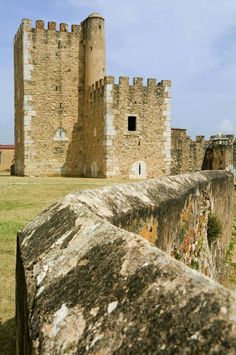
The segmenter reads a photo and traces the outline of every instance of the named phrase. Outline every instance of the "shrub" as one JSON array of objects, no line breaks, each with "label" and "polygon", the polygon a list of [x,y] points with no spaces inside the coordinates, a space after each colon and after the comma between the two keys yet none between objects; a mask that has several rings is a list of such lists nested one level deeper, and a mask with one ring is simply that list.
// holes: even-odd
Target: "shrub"
[{"label": "shrub", "polygon": [[222,230],[222,224],[218,217],[216,215],[212,214],[211,213],[208,217],[207,233],[207,237],[209,245],[221,236]]}]

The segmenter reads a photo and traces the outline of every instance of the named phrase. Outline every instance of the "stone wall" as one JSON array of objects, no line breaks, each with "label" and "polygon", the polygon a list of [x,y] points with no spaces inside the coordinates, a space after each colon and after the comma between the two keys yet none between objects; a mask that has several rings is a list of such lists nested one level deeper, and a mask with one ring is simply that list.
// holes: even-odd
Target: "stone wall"
[{"label": "stone wall", "polygon": [[[209,259],[199,265],[201,271],[220,279],[227,244],[231,235],[232,189],[232,174],[214,171],[198,173],[80,192],[69,195],[43,212],[18,234],[16,288],[17,354],[74,353],[103,354],[136,352],[141,353],[222,353],[233,354],[236,346],[236,299],[235,295],[210,279],[172,258],[168,254],[175,255],[176,249],[181,257],[181,248],[188,257],[177,258],[189,264],[189,257],[195,259],[195,250],[204,249],[199,260]],[[223,232],[212,245],[207,238],[207,221],[210,213],[217,215],[223,226]],[[139,233],[151,241],[146,240],[135,233]]]},{"label": "stone wall", "polygon": [[106,87],[108,83],[109,79],[106,77],[98,81],[89,88],[88,95],[88,102],[89,103],[85,104],[86,109],[86,113],[84,123],[84,135],[86,138],[84,144],[84,170],[83,172],[84,176],[101,177],[105,177],[106,165],[106,151],[107,147],[105,144],[105,120],[104,120],[106,108]]},{"label": "stone wall", "polygon": [[10,171],[12,163],[13,163],[14,155],[14,145],[0,145],[0,171]]},{"label": "stone wall", "polygon": [[171,166],[171,174],[174,175],[202,170],[226,170],[232,172],[236,182],[236,141],[234,135],[224,135],[220,134],[211,136],[208,141],[204,139],[204,136],[197,136],[195,141],[190,138],[187,134],[186,129],[181,129],[171,128],[171,155],[172,159]]},{"label": "stone wall", "polygon": [[[24,51],[28,56],[28,48],[24,48],[23,41],[23,37],[25,32],[24,29],[31,28],[31,22],[24,19],[14,39],[14,83],[15,93],[14,100],[15,122],[14,130],[15,138],[14,136],[15,144],[15,170],[17,173],[17,175],[24,175],[25,148],[24,141],[25,134],[24,129],[24,117],[26,112],[24,110],[24,100],[27,100],[27,95],[24,99]],[[27,39],[28,35],[25,35]]]},{"label": "stone wall", "polygon": [[[84,135],[82,131],[85,112],[84,104],[86,96],[86,88],[91,84],[91,80],[95,81],[104,76],[105,64],[104,20],[93,14],[79,25],[72,25],[70,33],[67,24],[61,23],[58,31],[56,22],[49,22],[46,30],[43,20],[36,21],[36,25],[33,29],[31,20],[24,19],[15,37],[14,45],[15,59],[15,107],[16,175],[45,175],[62,175],[65,169],[67,174],[72,174],[82,175],[81,168],[83,161],[83,148],[84,141],[80,138]],[[103,56],[98,57],[102,51]],[[101,67],[101,73],[97,70]],[[96,66],[93,65],[96,60]]]},{"label": "stone wall", "polygon": [[[169,174],[170,169],[170,81],[163,81],[157,84],[155,79],[148,79],[146,87],[142,78],[134,78],[131,86],[128,77],[120,77],[117,85],[113,76],[108,76],[96,83],[90,88],[87,109],[87,119],[85,119],[84,130],[86,139],[84,153],[85,157],[86,175],[91,176],[138,178],[151,178]],[[135,127],[129,131],[129,117],[135,120]]]},{"label": "stone wall", "polygon": [[[16,83],[16,97],[21,90],[25,96],[19,99],[16,109],[16,175],[61,175],[73,127],[78,118],[78,76],[80,26],[72,26],[72,32],[68,32],[67,24],[60,24],[60,30],[56,31],[56,23],[50,21],[46,30],[43,21],[36,21],[36,27],[32,29],[31,20],[23,20],[15,40],[15,68],[21,67],[16,74],[16,81],[21,80],[21,83]],[[23,47],[22,53],[17,53],[17,48]],[[18,157],[19,153],[25,162],[21,162],[22,158]],[[24,73],[21,79],[21,69]],[[24,131],[22,135],[18,132]],[[23,108],[21,107],[23,98]]]},{"label": "stone wall", "polygon": [[208,146],[206,150],[202,167],[203,170],[226,170],[232,172],[234,177],[236,183],[236,153],[235,155],[236,147],[236,141],[233,135],[215,135],[217,136],[212,136]]},{"label": "stone wall", "polygon": [[[170,124],[170,113],[171,81],[162,81],[157,84],[155,79],[147,79],[147,85],[145,86],[142,78],[133,78],[133,85],[129,85],[129,77],[120,77],[119,81],[119,85],[114,85],[112,89],[113,99],[113,109],[112,116],[114,131],[113,135],[109,136],[110,143],[108,160],[111,165],[107,170],[112,175],[118,174],[132,178],[151,178],[169,174],[171,157],[170,154],[170,143],[171,139]],[[128,131],[128,116],[132,116],[136,117],[136,131]]]},{"label": "stone wall", "polygon": [[171,128],[171,155],[172,159],[171,168],[171,174],[174,175],[191,172],[197,171],[201,170],[203,162],[206,149],[209,143],[208,141],[205,141],[204,136],[197,136],[195,141],[190,138],[187,134],[187,130],[183,129]]}]

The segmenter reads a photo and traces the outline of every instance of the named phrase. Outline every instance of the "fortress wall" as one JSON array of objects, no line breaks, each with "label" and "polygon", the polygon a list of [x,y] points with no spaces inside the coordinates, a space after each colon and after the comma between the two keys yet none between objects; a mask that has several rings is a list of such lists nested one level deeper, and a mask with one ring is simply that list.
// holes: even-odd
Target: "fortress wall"
[{"label": "fortress wall", "polygon": [[105,102],[105,91],[104,80],[102,79],[91,86],[88,92],[88,102],[86,105],[86,110],[84,122],[85,152],[84,150],[84,168],[83,175],[93,177],[105,177],[105,165],[106,163],[105,158],[106,154],[105,135],[105,124],[104,119],[106,103]]},{"label": "fortress wall", "polygon": [[[120,77],[118,85],[114,83],[114,76],[110,86],[110,93],[113,104],[113,108],[110,114],[110,124],[112,127],[112,132],[109,136],[108,158],[107,159],[111,166],[108,169],[108,175],[113,176],[122,176],[132,178],[139,178],[159,176],[165,175],[169,173],[170,161],[170,81],[163,81],[157,84],[155,79],[148,79],[147,86],[143,85],[143,78],[133,78],[133,85],[129,85],[129,77]],[[136,118],[136,129],[131,132],[128,128],[128,121],[130,116]]]},{"label": "fortress wall", "polygon": [[13,162],[14,156],[14,145],[0,145],[0,171],[11,171],[11,167]]},{"label": "fortress wall", "polygon": [[79,104],[78,121],[74,126],[72,134],[72,138],[68,148],[66,159],[64,166],[64,175],[71,176],[104,176],[105,153],[103,144],[104,130],[103,114],[104,108],[103,90],[100,90],[105,73],[106,61],[106,52],[105,35],[104,20],[101,15],[94,13],[86,18],[81,24],[79,50],[79,61],[78,96]]},{"label": "fortress wall", "polygon": [[[111,223],[121,228],[140,235],[168,254],[182,261],[187,265],[200,271],[206,275],[219,280],[224,276],[224,260],[231,232],[232,210],[232,186],[233,178],[229,173],[217,172],[201,172],[158,179],[137,184],[105,189],[96,190],[96,197],[89,191],[79,198],[89,205],[90,210],[102,217],[107,217]],[[207,229],[209,214],[217,215],[222,225],[222,236],[210,245],[207,238]],[[106,203],[106,215],[103,208],[104,194]]]},{"label": "fortress wall", "polygon": [[187,134],[185,129],[181,129],[171,128],[171,154],[172,158],[171,167],[171,174],[174,175],[191,172],[197,171],[201,170],[203,162],[206,149],[209,142],[204,140],[204,136],[196,136],[196,140],[192,140]]},{"label": "fortress wall", "polygon": [[25,31],[31,30],[31,20],[24,19],[22,22],[20,27],[14,38],[14,85],[15,91],[14,95],[15,99],[14,103],[15,103],[14,109],[15,111],[15,138],[14,136],[15,144],[15,168],[17,175],[24,175],[24,139],[25,135],[24,130],[24,115],[25,111],[24,104],[24,65],[23,52],[28,53],[28,47],[24,48],[23,37],[29,37],[28,33],[25,36]]},{"label": "fortress wall", "polygon": [[[210,279],[172,258],[167,254],[180,238],[179,232],[186,221],[196,229],[196,234],[188,236],[188,247],[197,246],[197,237],[202,239],[203,247],[210,252],[204,256],[213,259],[217,249],[220,264],[224,256],[220,249],[224,249],[231,235],[232,190],[233,182],[231,174],[224,172],[214,171],[164,178],[137,183],[107,187],[70,194],[46,210],[18,233],[16,286],[17,354],[73,353],[78,352],[110,354],[114,352],[127,353],[131,348],[133,352],[154,354],[158,352],[206,353],[213,350],[219,353],[234,353],[236,342],[236,299],[235,295]],[[216,214],[223,224],[223,234],[215,244],[215,247],[204,244],[204,236],[209,210]],[[133,232],[140,232],[140,225],[148,227],[151,217],[157,221],[157,237],[154,243],[164,249],[166,253]]]},{"label": "fortress wall", "polygon": [[[23,71],[24,107],[23,112],[19,113],[22,97],[16,107],[16,121],[17,119],[16,131],[24,130],[25,134],[22,138],[25,150],[24,163],[21,158],[16,160],[26,167],[17,169],[16,174],[33,175],[61,175],[74,124],[78,121],[78,80],[80,26],[72,25],[72,32],[68,32],[68,26],[65,24],[60,24],[60,31],[56,30],[56,23],[52,22],[48,22],[48,28],[45,30],[43,21],[36,21],[36,28],[31,28],[31,20],[23,20],[15,45],[23,48],[23,51],[17,55],[15,66],[19,67],[23,61]],[[20,85],[16,84],[16,90],[19,90]],[[15,80],[22,80],[20,75],[20,77]],[[61,134],[59,129],[63,130]]]}]

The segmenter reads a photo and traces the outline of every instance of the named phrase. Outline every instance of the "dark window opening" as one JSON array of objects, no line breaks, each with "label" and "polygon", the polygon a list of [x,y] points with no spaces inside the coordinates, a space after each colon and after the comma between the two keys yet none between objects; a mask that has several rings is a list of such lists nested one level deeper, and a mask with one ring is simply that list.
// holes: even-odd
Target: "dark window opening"
[{"label": "dark window opening", "polygon": [[128,116],[128,131],[136,131],[136,116]]},{"label": "dark window opening", "polygon": [[141,175],[141,164],[139,164],[139,175]]},{"label": "dark window opening", "polygon": [[99,25],[99,29],[101,29],[101,25]]},{"label": "dark window opening", "polygon": [[90,47],[91,52],[92,51],[92,47]]}]

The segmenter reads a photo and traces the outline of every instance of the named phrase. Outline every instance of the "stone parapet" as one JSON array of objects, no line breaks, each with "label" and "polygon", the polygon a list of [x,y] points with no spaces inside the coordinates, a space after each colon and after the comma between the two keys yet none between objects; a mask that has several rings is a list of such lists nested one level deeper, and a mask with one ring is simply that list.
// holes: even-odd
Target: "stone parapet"
[{"label": "stone parapet", "polygon": [[[126,354],[131,352],[146,354],[166,353],[203,354],[212,352],[234,354],[236,346],[236,295],[207,277],[170,256],[177,246],[181,257],[181,244],[186,254],[195,258],[202,247],[202,255],[197,255],[204,273],[204,263],[217,272],[211,276],[218,278],[220,271],[214,263],[214,256],[218,255],[218,264],[223,261],[226,246],[230,237],[232,202],[232,176],[225,172],[201,172],[192,174],[80,192],[69,195],[40,214],[18,234],[17,251],[16,290],[17,355],[75,353]],[[216,214],[223,226],[223,233],[213,246],[207,240],[206,232],[207,220],[210,212]],[[196,258],[192,267],[196,269]]]}]

